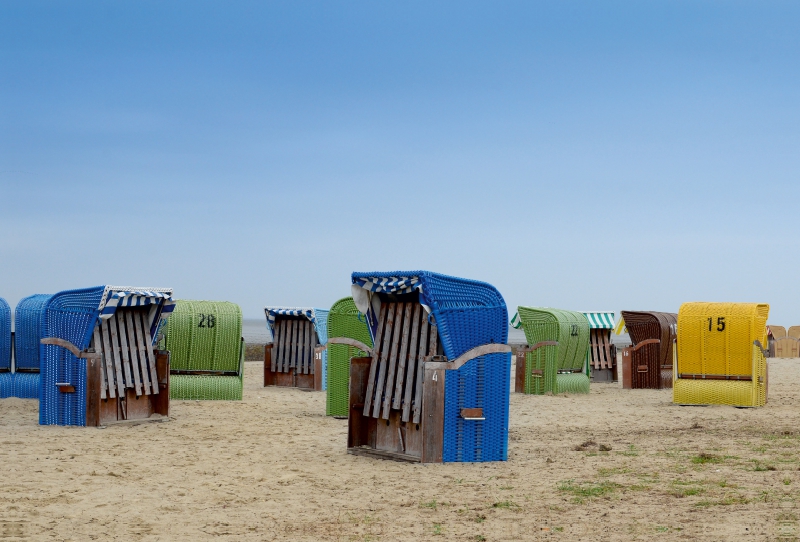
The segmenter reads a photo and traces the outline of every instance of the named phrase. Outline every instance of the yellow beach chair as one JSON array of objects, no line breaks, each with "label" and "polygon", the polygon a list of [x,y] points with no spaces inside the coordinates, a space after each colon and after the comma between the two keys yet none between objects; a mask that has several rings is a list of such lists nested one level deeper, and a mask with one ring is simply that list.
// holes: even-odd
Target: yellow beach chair
[{"label": "yellow beach chair", "polygon": [[766,403],[767,389],[766,340],[766,323],[770,305],[750,303],[697,303],[683,303],[678,313],[676,358],[674,364],[673,401],[678,404],[693,405],[719,404],[746,407],[762,406]]}]

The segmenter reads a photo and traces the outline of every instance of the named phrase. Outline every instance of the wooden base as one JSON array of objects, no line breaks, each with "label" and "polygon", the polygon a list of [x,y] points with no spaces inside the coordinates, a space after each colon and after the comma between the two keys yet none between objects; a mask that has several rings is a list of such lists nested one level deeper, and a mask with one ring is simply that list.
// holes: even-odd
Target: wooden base
[{"label": "wooden base", "polygon": [[101,399],[102,371],[100,359],[87,359],[87,386],[86,425],[95,427],[108,425],[119,422],[144,421],[162,421],[169,416],[169,372],[170,356],[168,351],[156,351],[156,371],[158,378],[159,394],[141,395],[137,397],[134,389],[126,388],[124,397]]},{"label": "wooden base", "polygon": [[442,459],[444,427],[444,391],[445,369],[426,369],[423,381],[423,392],[422,411],[419,424],[402,421],[402,410],[391,409],[387,419],[364,416],[363,411],[372,358],[351,358],[350,375],[350,392],[347,451],[351,454],[408,462],[441,463]]},{"label": "wooden base", "polygon": [[264,386],[294,387],[310,391],[323,391],[322,370],[322,361],[321,356],[315,356],[314,363],[314,374],[306,374],[298,373],[293,367],[287,372],[272,371],[272,353],[273,345],[269,344],[265,346],[264,369]]}]

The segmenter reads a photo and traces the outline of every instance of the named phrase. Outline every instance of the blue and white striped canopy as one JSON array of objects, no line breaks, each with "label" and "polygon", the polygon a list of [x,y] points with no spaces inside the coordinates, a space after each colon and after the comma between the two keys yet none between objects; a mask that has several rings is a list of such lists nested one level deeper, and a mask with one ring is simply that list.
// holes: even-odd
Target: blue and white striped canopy
[{"label": "blue and white striped canopy", "polygon": [[105,286],[98,309],[101,319],[109,319],[114,315],[118,307],[135,307],[150,306],[148,320],[150,327],[151,336],[155,344],[157,340],[159,331],[163,328],[169,316],[175,310],[175,303],[172,297],[173,292],[172,288],[159,288],[112,286]]},{"label": "blue and white striped canopy", "polygon": [[397,276],[395,277],[353,277],[353,284],[370,291],[392,294],[403,294],[410,293],[416,290],[422,291],[422,285],[418,276]]},{"label": "blue and white striped canopy", "polygon": [[590,329],[614,329],[615,325],[615,313],[612,311],[581,311],[586,317],[589,322]]},{"label": "blue and white striped canopy", "polygon": [[265,313],[269,330],[274,336],[274,327],[276,316],[301,316],[305,317],[314,324],[316,330],[317,326],[316,309],[314,308],[286,307],[265,307]]}]

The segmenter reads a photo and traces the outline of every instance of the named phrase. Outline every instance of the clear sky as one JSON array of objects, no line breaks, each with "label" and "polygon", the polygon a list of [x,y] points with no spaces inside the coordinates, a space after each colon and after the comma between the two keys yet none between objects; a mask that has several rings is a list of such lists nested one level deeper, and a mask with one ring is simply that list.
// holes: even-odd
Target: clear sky
[{"label": "clear sky", "polygon": [[520,304],[583,310],[675,310],[686,300],[770,302],[772,324],[800,324],[800,30],[800,5],[796,2],[675,1],[589,2],[387,2],[164,2],[160,1],[46,2],[0,2],[0,294],[13,305],[25,295],[100,284],[172,286],[179,298],[229,300],[240,303],[247,317],[261,317],[264,304],[326,307],[349,293],[351,271],[425,269],[487,281],[499,287],[512,311]]}]

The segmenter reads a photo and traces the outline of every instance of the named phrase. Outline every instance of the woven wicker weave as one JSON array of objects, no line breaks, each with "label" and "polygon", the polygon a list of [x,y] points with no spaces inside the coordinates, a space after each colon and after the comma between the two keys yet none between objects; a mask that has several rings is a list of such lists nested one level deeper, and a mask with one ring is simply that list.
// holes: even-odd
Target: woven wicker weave
[{"label": "woven wicker weave", "polygon": [[[633,388],[659,389],[672,387],[672,367],[674,330],[677,319],[677,314],[651,311],[622,311],[621,314],[632,341],[632,377],[631,382]],[[657,344],[653,343],[645,345],[639,345],[644,341],[653,339],[661,341]]]},{"label": "woven wicker weave", "polygon": [[754,340],[766,347],[766,323],[770,305],[750,303],[684,303],[679,310],[676,370],[674,377],[673,400],[679,404],[721,404],[737,406],[762,406],[766,403],[767,381],[767,371],[766,360],[760,348],[754,345]]},{"label": "woven wicker weave", "polygon": [[[589,377],[581,372],[586,361],[589,344],[589,324],[585,316],[579,312],[556,309],[525,307],[520,306],[518,312],[527,341],[531,345],[545,341],[557,341],[559,346],[544,346],[526,355],[525,381],[524,389],[526,394],[563,393],[589,393]],[[533,370],[541,370],[542,374],[533,374]]]},{"label": "woven wicker weave", "polygon": [[11,313],[10,308],[5,299],[0,298],[0,371],[10,371],[11,367]]},{"label": "woven wicker weave", "polygon": [[[340,416],[344,417],[348,416],[350,359],[367,355],[355,347],[339,344],[328,344],[327,392],[326,414],[330,416]],[[357,310],[352,297],[346,297],[333,304],[328,315],[327,330],[328,338],[345,337],[357,340],[371,347],[372,341],[364,316]]]},{"label": "woven wicker weave", "polygon": [[[232,302],[178,300],[166,327],[163,343],[165,349],[171,352],[171,378],[170,399],[187,400],[242,400],[243,364],[242,315],[240,307]],[[189,372],[201,374],[185,374]]]}]

